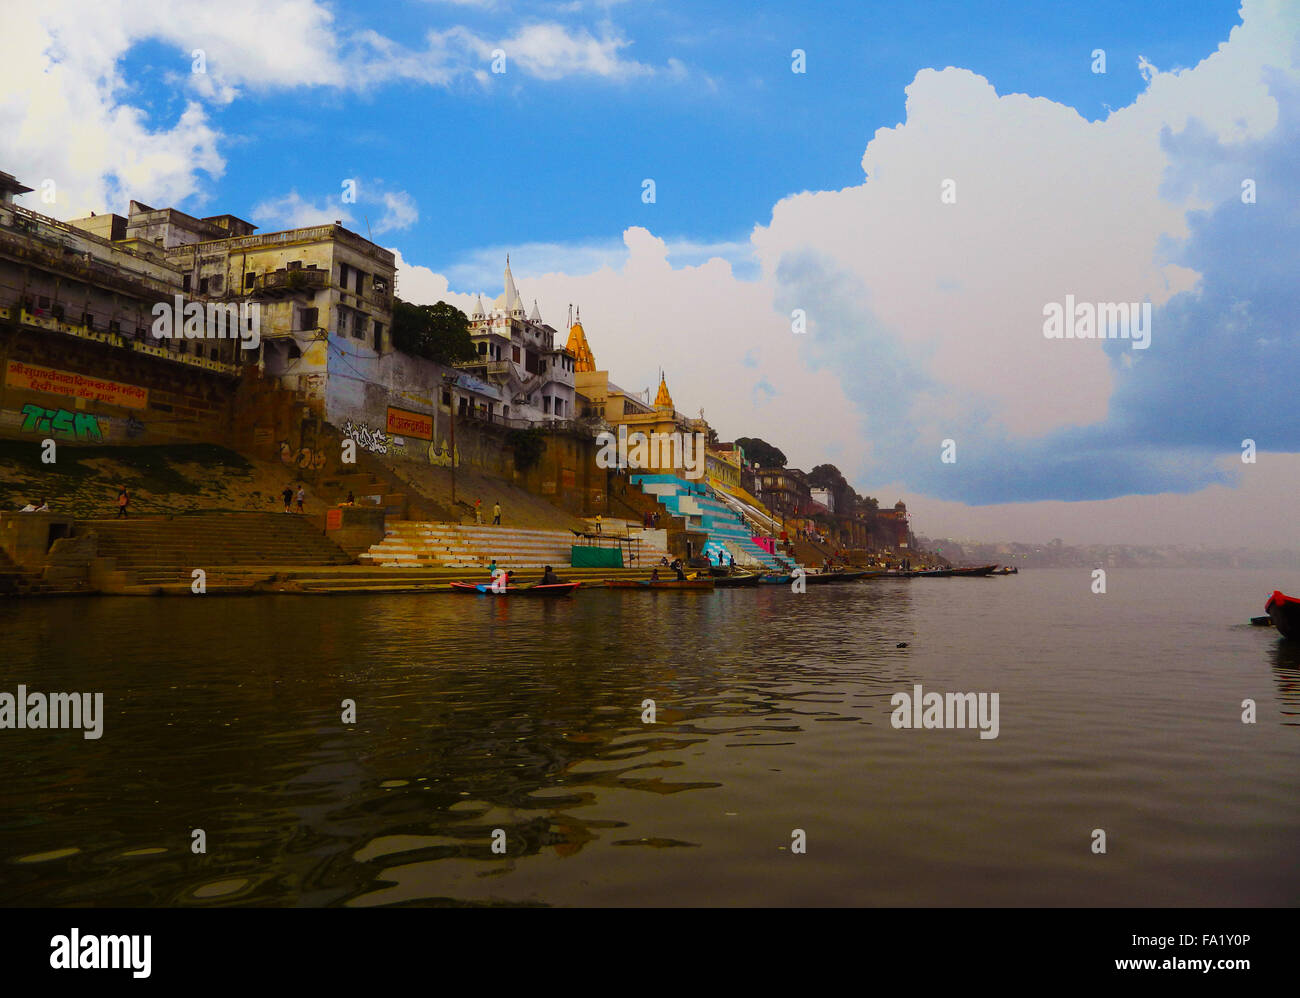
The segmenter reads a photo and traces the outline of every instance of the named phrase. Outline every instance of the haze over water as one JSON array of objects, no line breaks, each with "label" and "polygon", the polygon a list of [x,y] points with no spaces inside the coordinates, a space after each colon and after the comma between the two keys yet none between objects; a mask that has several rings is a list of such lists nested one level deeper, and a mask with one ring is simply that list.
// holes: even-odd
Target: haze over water
[{"label": "haze over water", "polygon": [[[0,603],[0,690],[105,692],[104,737],[88,742],[76,731],[2,731],[7,777],[0,827],[0,890],[9,905],[353,905],[476,903],[575,905],[1293,905],[1299,895],[1300,650],[1247,623],[1284,579],[1262,571],[1111,570],[1106,596],[1091,595],[1088,570],[1040,570],[1006,578],[866,582],[793,594],[783,587],[699,593],[588,591],[557,602],[443,596],[43,600]],[[890,696],[920,683],[926,691],[1000,693],[1000,737],[982,741],[977,730],[894,730]],[[193,828],[207,831],[207,855],[190,854]],[[357,701],[357,725],[340,723],[342,699]],[[1240,723],[1244,698],[1258,702],[1258,724]],[[1107,831],[1107,855],[1091,853],[1092,829]],[[508,855],[491,854],[494,828],[506,830]],[[658,724],[641,723],[643,699],[656,700]],[[807,854],[790,852],[794,828],[806,830]]]}]

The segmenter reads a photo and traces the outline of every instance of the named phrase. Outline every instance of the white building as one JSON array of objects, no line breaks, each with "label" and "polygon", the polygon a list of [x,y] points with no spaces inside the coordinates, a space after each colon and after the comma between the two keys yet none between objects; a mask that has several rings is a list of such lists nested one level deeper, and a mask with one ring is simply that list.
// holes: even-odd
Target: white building
[{"label": "white building", "polygon": [[528,315],[514,281],[507,258],[504,274],[504,291],[486,311],[480,295],[469,318],[471,336],[479,359],[458,365],[461,369],[497,387],[505,401],[501,417],[509,425],[523,425],[575,418],[574,393],[575,355],[555,343],[556,330],[542,320],[536,302]]}]

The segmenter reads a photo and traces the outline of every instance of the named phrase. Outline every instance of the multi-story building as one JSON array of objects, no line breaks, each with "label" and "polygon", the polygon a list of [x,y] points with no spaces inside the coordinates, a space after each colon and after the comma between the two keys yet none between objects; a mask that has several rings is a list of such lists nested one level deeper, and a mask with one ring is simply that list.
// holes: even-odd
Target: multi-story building
[{"label": "multi-story building", "polygon": [[804,474],[801,470],[786,468],[756,468],[755,473],[758,497],[771,512],[787,517],[800,517],[808,510],[811,502],[811,492]]},{"label": "multi-story building", "polygon": [[180,272],[182,295],[200,300],[256,304],[260,311],[261,343],[257,359],[265,373],[299,394],[322,415],[328,415],[328,385],[333,374],[342,379],[354,378],[390,350],[395,271],[394,254],[335,223],[259,234],[252,224],[228,214],[197,219],[175,209],[156,209],[132,200],[124,228],[127,245],[150,244],[161,248],[168,263]]},{"label": "multi-story building", "polygon": [[478,359],[457,365],[463,370],[496,387],[502,398],[501,419],[509,425],[523,425],[575,418],[575,372],[577,358],[566,348],[555,344],[556,330],[542,320],[536,301],[527,315],[513,278],[507,258],[504,274],[504,290],[486,311],[480,295],[469,318],[471,339],[478,355]]}]

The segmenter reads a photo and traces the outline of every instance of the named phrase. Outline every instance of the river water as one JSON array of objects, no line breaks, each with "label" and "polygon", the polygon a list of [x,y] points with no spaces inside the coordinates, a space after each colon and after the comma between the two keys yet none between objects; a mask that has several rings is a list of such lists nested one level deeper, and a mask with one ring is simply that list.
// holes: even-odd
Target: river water
[{"label": "river water", "polygon": [[[622,905],[1295,905],[1300,894],[1300,650],[1249,624],[1271,590],[1297,581],[1258,571],[1111,570],[1106,595],[1093,595],[1089,570],[1045,570],[1004,578],[864,582],[793,593],[782,587],[708,593],[588,591],[558,602],[436,595],[5,601],[0,604],[0,691],[103,691],[104,736],[89,741],[76,731],[3,730],[4,787],[0,812],[0,903],[8,905],[382,905],[427,904]],[[998,693],[999,737],[982,740],[978,731],[893,728],[890,697],[920,684],[924,691]],[[342,700],[356,701],[356,724],[342,723]],[[1244,699],[1256,702],[1257,723],[1242,724]],[[644,700],[655,701],[655,724],[643,723]],[[206,834],[206,852],[193,852],[195,828]]]}]

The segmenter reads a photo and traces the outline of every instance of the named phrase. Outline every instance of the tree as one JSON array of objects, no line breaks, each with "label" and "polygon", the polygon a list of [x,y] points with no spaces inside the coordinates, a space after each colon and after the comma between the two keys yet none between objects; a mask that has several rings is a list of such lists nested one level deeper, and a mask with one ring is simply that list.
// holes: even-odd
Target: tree
[{"label": "tree", "polygon": [[743,450],[747,461],[763,468],[782,468],[786,466],[787,459],[783,452],[774,446],[759,438],[740,437],[735,441]]},{"label": "tree", "polygon": [[405,353],[443,364],[474,360],[477,355],[469,333],[469,321],[465,314],[453,306],[441,301],[433,305],[417,305],[394,299],[392,337],[395,348]]},{"label": "tree", "polygon": [[546,437],[538,427],[531,426],[526,429],[511,430],[507,433],[505,443],[513,451],[515,467],[519,472],[527,471],[537,464],[546,448]]}]

